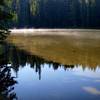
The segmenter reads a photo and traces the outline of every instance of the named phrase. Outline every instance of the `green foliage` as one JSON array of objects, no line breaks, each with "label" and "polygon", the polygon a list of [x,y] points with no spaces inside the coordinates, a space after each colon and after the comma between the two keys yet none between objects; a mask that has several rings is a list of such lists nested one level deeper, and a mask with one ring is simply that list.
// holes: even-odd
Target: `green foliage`
[{"label": "green foliage", "polygon": [[5,4],[9,7],[11,7],[12,3],[13,0],[4,0]]},{"label": "green foliage", "polygon": [[32,15],[36,15],[38,11],[39,5],[39,1],[37,0],[31,0],[30,3],[30,10],[32,14]]},{"label": "green foliage", "polygon": [[12,4],[9,2],[12,0],[6,0],[8,2],[4,2],[6,1],[4,0],[0,0],[0,40],[4,40],[7,36],[9,34],[8,25],[9,22],[12,18],[12,14],[10,10],[8,5]]},{"label": "green foliage", "polygon": [[[10,27],[15,27],[19,28],[24,27],[39,27],[56,28],[70,28],[68,27],[75,28],[91,28],[96,26],[100,26],[99,24],[100,22],[98,21],[99,19],[99,11],[97,10],[99,5],[98,0],[0,0],[0,8],[1,9],[7,12],[6,16],[4,11],[3,15],[4,14],[2,18],[3,19],[8,16],[9,17],[11,17],[12,14],[13,18],[6,18],[7,21],[3,23],[6,23],[6,27],[7,29],[7,25],[9,21],[8,19],[13,19],[12,20],[12,21],[10,20]],[[1,10],[0,13],[0,18],[2,14],[1,15]],[[5,25],[2,24],[4,27]],[[13,15],[12,13],[13,10]],[[10,13],[10,16],[9,15]],[[1,23],[1,20],[0,22]]]},{"label": "green foliage", "polygon": [[16,12],[13,12],[12,16],[13,15],[12,21],[16,21],[17,23],[18,19],[18,16]]}]

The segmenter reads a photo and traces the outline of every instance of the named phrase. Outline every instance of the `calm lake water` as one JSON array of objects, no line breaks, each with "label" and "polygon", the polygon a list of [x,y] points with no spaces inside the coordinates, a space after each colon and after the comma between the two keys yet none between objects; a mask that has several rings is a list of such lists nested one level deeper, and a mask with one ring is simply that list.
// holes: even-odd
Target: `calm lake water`
[{"label": "calm lake water", "polygon": [[[0,93],[0,100],[5,100],[2,98],[7,98],[22,100],[100,100],[100,40],[98,37],[92,36],[85,38],[87,37],[81,36],[83,37],[69,36],[9,36],[6,42],[1,43],[0,48],[0,88],[1,86]],[[5,70],[4,69],[5,67],[9,68]],[[14,77],[13,79],[11,78]]]}]

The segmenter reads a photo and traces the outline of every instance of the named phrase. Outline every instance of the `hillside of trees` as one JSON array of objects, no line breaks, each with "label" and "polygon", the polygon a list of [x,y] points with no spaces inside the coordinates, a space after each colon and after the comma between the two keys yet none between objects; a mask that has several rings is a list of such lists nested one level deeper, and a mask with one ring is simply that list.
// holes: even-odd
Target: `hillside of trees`
[{"label": "hillside of trees", "polygon": [[100,28],[100,10],[99,12],[100,4],[100,0],[6,0],[7,3],[11,8],[15,16],[14,16],[13,20],[15,21],[11,22],[10,26],[14,28]]}]

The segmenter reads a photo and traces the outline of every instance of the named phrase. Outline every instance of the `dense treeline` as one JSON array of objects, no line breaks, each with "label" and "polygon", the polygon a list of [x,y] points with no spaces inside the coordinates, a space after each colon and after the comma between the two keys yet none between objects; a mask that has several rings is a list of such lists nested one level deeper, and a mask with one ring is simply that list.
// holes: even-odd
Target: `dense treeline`
[{"label": "dense treeline", "polygon": [[46,28],[80,28],[100,28],[100,22],[99,18],[100,14],[99,10],[100,6],[100,0],[5,0],[8,1],[6,2],[11,1],[8,3],[11,7],[15,15],[15,20],[12,25],[13,26],[21,28],[21,27],[25,27]]}]

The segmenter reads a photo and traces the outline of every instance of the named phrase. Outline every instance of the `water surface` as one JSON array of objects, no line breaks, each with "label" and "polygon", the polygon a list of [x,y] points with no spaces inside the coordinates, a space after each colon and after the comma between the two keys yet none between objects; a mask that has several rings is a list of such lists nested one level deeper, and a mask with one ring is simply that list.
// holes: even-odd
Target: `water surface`
[{"label": "water surface", "polygon": [[9,36],[6,42],[1,44],[0,49],[0,66],[5,66],[5,65],[11,68],[10,73],[11,71],[11,76],[16,77],[13,79],[17,81],[17,83],[13,84],[14,90],[12,91],[16,94],[15,98],[19,100],[72,100],[99,100],[100,98],[100,47],[99,42],[100,44],[100,39],[97,37],[99,36],[95,37],[94,36],[90,37],[83,36],[79,38],[80,37],[72,36],[48,36],[44,35],[46,36]]}]

